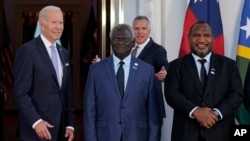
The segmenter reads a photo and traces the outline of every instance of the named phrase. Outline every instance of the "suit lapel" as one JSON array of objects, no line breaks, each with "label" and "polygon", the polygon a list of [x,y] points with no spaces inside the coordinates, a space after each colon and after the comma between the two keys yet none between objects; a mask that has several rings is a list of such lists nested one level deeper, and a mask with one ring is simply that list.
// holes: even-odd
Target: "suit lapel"
[{"label": "suit lapel", "polygon": [[51,60],[47,50],[40,36],[36,39],[37,41],[37,46],[36,44],[38,52],[41,54],[41,57],[44,61],[46,65],[47,63],[47,65],[49,69],[53,74],[53,76],[59,87],[59,84],[57,80],[56,72],[54,68]]},{"label": "suit lapel", "polygon": [[191,77],[189,78],[194,80],[193,81],[195,85],[200,93],[201,96],[202,94],[202,88],[201,83],[199,77],[199,76],[195,62],[193,56],[190,54],[184,58],[183,59],[184,64],[186,69],[187,69],[188,75],[186,75]]},{"label": "suit lapel", "polygon": [[104,64],[105,62],[105,67],[108,75],[109,81],[110,79],[111,84],[114,88],[115,93],[117,97],[121,100],[122,100],[118,86],[118,85],[116,77],[116,73],[114,69],[114,64],[112,55],[110,56],[107,58],[106,57]]},{"label": "suit lapel", "polygon": [[142,59],[140,60],[144,60],[144,58],[148,56],[148,51],[151,46],[151,45],[153,42],[153,41],[150,37],[150,40],[144,48],[137,58]]},{"label": "suit lapel", "polygon": [[61,46],[57,44],[58,45],[56,45],[59,56],[61,61],[62,70],[63,74],[62,72],[63,76],[62,77],[61,88],[63,88],[63,87],[65,83],[64,83],[66,79],[66,73],[67,75],[66,69],[67,65],[69,65],[67,61],[66,63],[66,59],[63,53],[63,51],[62,46]]},{"label": "suit lapel", "polygon": [[39,53],[40,51],[41,57],[47,65],[49,69],[53,74],[55,80],[57,83],[57,77],[56,72],[54,68],[51,60],[47,50],[46,49],[46,48],[40,37],[40,36],[36,39],[37,41],[37,48]]},{"label": "suit lapel", "polygon": [[139,72],[138,68],[139,70],[140,65],[136,60],[134,57],[131,57],[130,67],[128,79],[127,84],[127,88],[126,86],[124,97],[123,99],[125,100],[128,96],[128,95],[130,92],[135,83],[136,82],[134,82],[137,78],[136,79],[137,75],[139,75],[138,70]]},{"label": "suit lapel", "polygon": [[221,69],[219,69],[221,65],[220,64],[218,61],[217,56],[213,54],[212,53],[210,60],[210,65],[209,69],[208,74],[206,85],[204,96],[206,96],[213,87],[215,87],[216,83],[217,85],[216,80],[217,74],[221,74],[215,71],[219,71]]}]

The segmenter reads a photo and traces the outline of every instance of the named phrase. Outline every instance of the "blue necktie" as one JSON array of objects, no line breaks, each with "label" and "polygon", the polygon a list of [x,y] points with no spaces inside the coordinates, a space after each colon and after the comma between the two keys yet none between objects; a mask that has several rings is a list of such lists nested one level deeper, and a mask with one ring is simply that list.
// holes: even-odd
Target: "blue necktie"
[{"label": "blue necktie", "polygon": [[51,57],[52,63],[56,72],[57,78],[59,85],[61,85],[61,83],[59,73],[59,64],[58,66],[59,63],[57,59],[58,57],[58,55],[56,51],[56,46],[55,45],[51,45]]}]

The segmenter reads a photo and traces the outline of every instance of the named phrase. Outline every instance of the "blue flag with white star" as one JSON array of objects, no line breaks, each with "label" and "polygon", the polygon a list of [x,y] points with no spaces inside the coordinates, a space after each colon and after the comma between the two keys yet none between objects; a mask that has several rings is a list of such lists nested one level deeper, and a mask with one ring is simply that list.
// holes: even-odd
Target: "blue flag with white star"
[{"label": "blue flag with white star", "polygon": [[[244,6],[243,7],[241,20],[239,37],[237,50],[237,54],[236,59],[237,65],[239,69],[242,81],[244,83],[245,78],[247,70],[247,67],[250,60],[250,0],[245,0]],[[242,104],[238,109],[236,113],[236,117],[237,121],[241,124],[250,124],[250,114]]]}]

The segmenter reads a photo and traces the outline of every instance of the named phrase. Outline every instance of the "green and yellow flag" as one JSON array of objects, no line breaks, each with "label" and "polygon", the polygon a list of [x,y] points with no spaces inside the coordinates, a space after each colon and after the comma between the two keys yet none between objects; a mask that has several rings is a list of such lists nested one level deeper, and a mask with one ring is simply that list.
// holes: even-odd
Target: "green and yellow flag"
[{"label": "green and yellow flag", "polygon": [[[241,20],[239,38],[237,52],[236,60],[240,73],[243,83],[244,83],[246,73],[247,69],[248,63],[250,60],[250,0],[245,0],[244,6],[243,7]],[[240,125],[241,124],[250,124],[250,114],[242,104],[239,108],[236,113],[236,118]]]}]

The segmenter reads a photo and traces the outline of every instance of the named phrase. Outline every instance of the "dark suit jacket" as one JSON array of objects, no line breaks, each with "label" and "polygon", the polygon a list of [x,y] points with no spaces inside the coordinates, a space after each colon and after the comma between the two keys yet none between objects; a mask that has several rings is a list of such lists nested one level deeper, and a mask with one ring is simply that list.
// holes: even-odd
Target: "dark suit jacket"
[{"label": "dark suit jacket", "polygon": [[[235,123],[234,120],[235,111],[242,102],[243,92],[242,84],[241,80],[235,61],[225,57],[214,54],[211,55],[210,66],[208,74],[207,83],[204,94],[202,92],[202,88],[196,66],[192,55],[188,54],[182,58],[177,59],[170,63],[168,71],[168,75],[165,82],[165,94],[167,103],[174,109],[173,125],[172,130],[172,141],[197,141],[200,130],[203,130],[205,137],[207,141],[229,141],[229,127]],[[204,129],[200,127],[196,120],[189,117],[189,114],[193,108],[197,107],[195,106],[204,107],[217,108],[223,116],[222,120],[218,121],[214,127],[210,129]]]},{"label": "dark suit jacket", "polygon": [[157,94],[158,92],[156,85],[153,67],[142,61],[133,57],[131,59],[130,71],[126,89],[123,99],[121,98],[114,69],[113,58],[111,55],[110,57],[90,66],[85,92],[84,101],[84,129],[85,141],[120,141],[121,137],[123,141],[160,141],[161,133],[161,116],[159,106],[159,98]]},{"label": "dark suit jacket", "polygon": [[[150,38],[150,40],[146,46],[144,48],[137,58],[138,58],[150,64],[154,67],[156,73],[159,72],[163,65],[166,69],[168,68],[167,53],[165,49],[165,48],[154,42],[152,38]],[[158,86],[160,90],[161,107],[161,111],[163,119],[165,117],[166,117],[164,102],[164,100],[162,92],[162,84],[159,80],[158,82]]]},{"label": "dark suit jacket", "polygon": [[14,67],[15,74],[15,78],[14,95],[18,105],[20,112],[20,140],[39,140],[32,126],[37,120],[42,119],[53,125],[54,127],[50,129],[52,135],[52,139],[55,140],[58,134],[61,117],[63,114],[63,128],[64,131],[66,126],[73,126],[74,120],[74,116],[72,100],[71,68],[68,52],[62,46],[57,45],[58,52],[62,63],[63,74],[62,85],[60,89],[56,76],[56,73],[48,53],[40,37],[34,39],[20,47],[16,55]]},{"label": "dark suit jacket", "polygon": [[137,58],[138,58],[154,66],[155,72],[159,72],[162,66],[165,66],[166,70],[168,67],[167,54],[165,48],[154,42],[152,38],[150,38],[150,40],[146,46],[144,48]]}]

